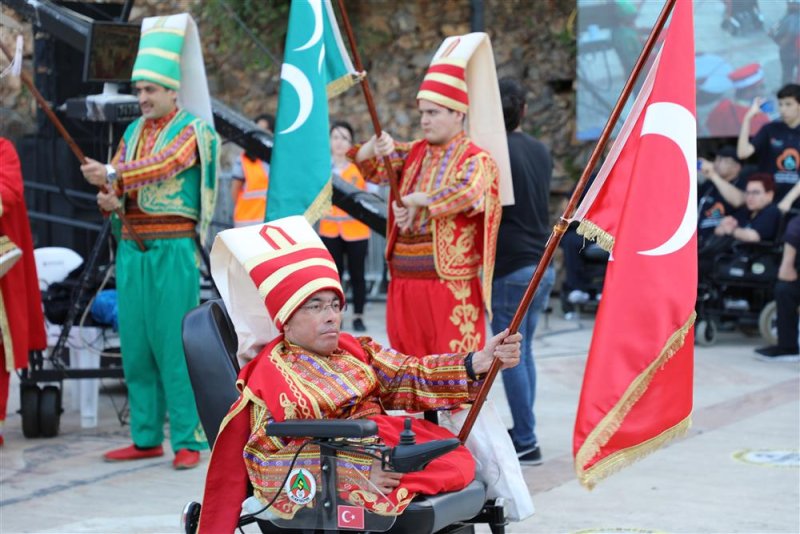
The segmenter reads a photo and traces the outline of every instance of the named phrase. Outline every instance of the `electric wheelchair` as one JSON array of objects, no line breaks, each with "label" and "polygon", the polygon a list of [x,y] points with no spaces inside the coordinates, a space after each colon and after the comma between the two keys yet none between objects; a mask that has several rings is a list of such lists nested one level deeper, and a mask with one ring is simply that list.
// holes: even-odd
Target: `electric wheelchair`
[{"label": "electric wheelchair", "polygon": [[[421,534],[425,533],[456,534],[474,533],[474,523],[487,523],[493,534],[504,534],[506,522],[502,499],[487,500],[485,484],[476,480],[459,492],[416,497],[400,516],[391,519],[366,511],[363,526],[356,529],[339,527],[334,509],[343,504],[350,504],[336,497],[335,469],[326,469],[335,459],[336,452],[345,438],[363,438],[377,433],[377,426],[370,420],[296,420],[270,424],[267,431],[273,435],[287,437],[308,437],[320,445],[322,476],[318,489],[317,509],[302,516],[299,511],[293,520],[261,520],[248,513],[240,517],[239,527],[255,522],[263,533],[312,532],[336,531],[341,532],[388,532],[394,534]],[[212,300],[200,305],[185,316],[183,323],[184,352],[200,418],[210,446],[213,448],[221,422],[238,396],[235,383],[239,368],[236,356],[237,341],[235,332],[221,300]],[[419,450],[427,444],[404,446],[403,431],[400,444],[392,450],[382,450],[382,458],[398,471],[419,469],[436,455],[456,447],[457,440],[439,440],[447,442],[440,451]],[[182,519],[184,531],[189,534],[197,531],[201,503],[191,502],[184,508]],[[436,412],[426,412],[425,417],[435,422]]]},{"label": "electric wheelchair", "polygon": [[758,332],[769,345],[777,344],[777,310],[773,293],[783,248],[783,234],[787,222],[798,213],[794,209],[782,217],[775,241],[750,243],[737,241],[727,236],[710,236],[699,250],[698,274],[697,319],[695,327],[695,340],[698,345],[713,345],[716,341],[718,332],[722,329],[738,329],[748,334]]}]

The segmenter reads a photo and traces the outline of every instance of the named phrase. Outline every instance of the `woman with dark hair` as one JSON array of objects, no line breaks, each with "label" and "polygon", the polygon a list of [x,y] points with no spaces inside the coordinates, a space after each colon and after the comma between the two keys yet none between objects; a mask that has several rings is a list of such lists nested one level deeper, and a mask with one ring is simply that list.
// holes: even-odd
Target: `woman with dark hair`
[{"label": "woman with dark hair", "polygon": [[[338,271],[343,275],[345,271],[345,256],[347,263],[347,270],[353,295],[354,315],[353,330],[357,332],[365,332],[366,328],[363,321],[363,314],[366,298],[365,264],[370,233],[369,228],[336,206],[332,206],[329,214],[320,221],[319,234],[335,261]],[[330,130],[330,140],[332,156],[332,171],[349,183],[362,190],[366,188],[366,182],[355,164],[349,161],[346,156],[347,152],[353,145],[354,131],[351,125],[345,121],[333,121]]]}]

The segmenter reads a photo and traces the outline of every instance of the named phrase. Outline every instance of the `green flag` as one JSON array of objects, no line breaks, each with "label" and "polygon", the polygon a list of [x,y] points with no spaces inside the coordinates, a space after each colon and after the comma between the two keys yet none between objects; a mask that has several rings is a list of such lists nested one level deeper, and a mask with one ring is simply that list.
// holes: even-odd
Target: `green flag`
[{"label": "green flag", "polygon": [[302,214],[312,224],[329,211],[331,200],[331,162],[329,132],[328,98],[345,90],[357,82],[357,77],[349,56],[344,48],[330,0],[293,0],[291,4],[281,79],[273,150],[271,159],[266,221]]}]

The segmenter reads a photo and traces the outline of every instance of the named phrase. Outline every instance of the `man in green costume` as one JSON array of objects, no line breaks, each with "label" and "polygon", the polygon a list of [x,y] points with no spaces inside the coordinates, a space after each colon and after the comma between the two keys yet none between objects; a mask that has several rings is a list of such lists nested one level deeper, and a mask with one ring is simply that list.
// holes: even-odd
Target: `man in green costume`
[{"label": "man in green costume", "polygon": [[175,455],[173,466],[177,469],[192,468],[199,464],[200,451],[208,446],[201,428],[183,354],[181,324],[184,314],[199,304],[199,272],[197,266],[196,233],[204,240],[214,210],[219,142],[213,127],[210,102],[196,27],[190,16],[183,14],[144,19],[139,49],[132,76],[142,115],[126,129],[115,157],[109,165],[90,159],[80,168],[88,182],[98,186],[109,184],[108,192],[98,192],[98,205],[107,212],[121,207],[135,234],[142,238],[146,251],[142,251],[124,225],[115,263],[119,302],[119,325],[123,365],[129,396],[132,445],[104,453],[105,461],[124,461],[162,456],[165,415],[169,415],[171,445]]}]

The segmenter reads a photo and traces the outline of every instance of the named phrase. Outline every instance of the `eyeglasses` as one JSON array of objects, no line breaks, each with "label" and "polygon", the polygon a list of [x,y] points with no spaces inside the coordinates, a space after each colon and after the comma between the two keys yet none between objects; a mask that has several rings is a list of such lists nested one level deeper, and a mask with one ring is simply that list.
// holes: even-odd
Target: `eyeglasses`
[{"label": "eyeglasses", "polygon": [[325,304],[321,301],[314,300],[300,307],[300,309],[304,310],[314,315],[318,315],[329,309],[338,314],[344,310],[346,306],[343,306],[339,300],[334,300]]},{"label": "eyeglasses", "polygon": [[763,192],[765,191],[754,190],[750,190],[752,191],[746,191],[743,193],[747,196],[757,196],[765,193]]}]

